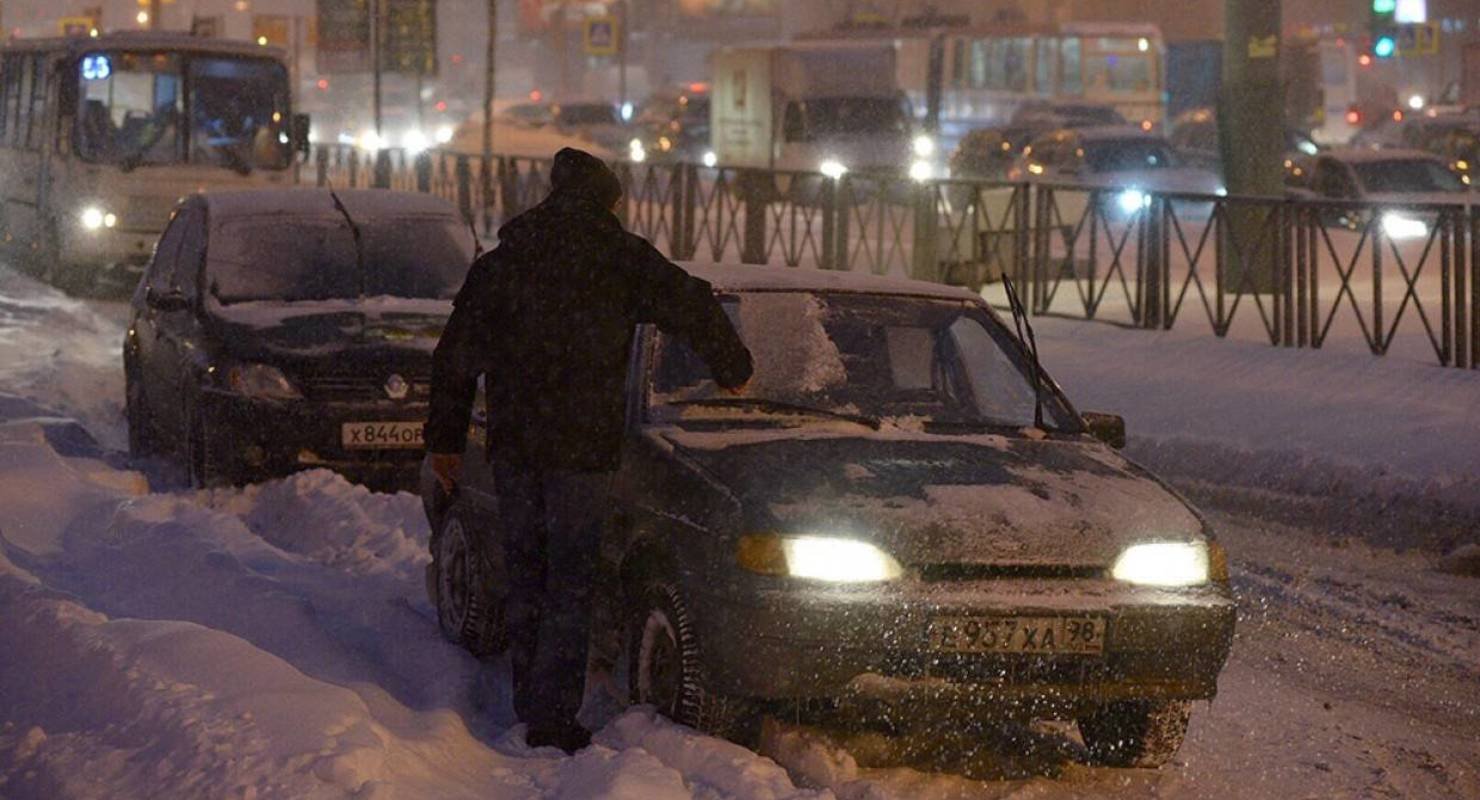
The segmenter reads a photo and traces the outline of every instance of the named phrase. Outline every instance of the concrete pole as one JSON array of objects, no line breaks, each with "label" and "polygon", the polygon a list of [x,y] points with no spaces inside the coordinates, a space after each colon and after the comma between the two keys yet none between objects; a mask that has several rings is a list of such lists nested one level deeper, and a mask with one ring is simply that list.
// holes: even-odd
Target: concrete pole
[{"label": "concrete pole", "polygon": [[377,138],[383,140],[382,122],[383,118],[382,94],[383,52],[383,36],[384,20],[382,16],[383,0],[370,0],[368,12],[370,19],[370,43],[372,66],[372,86],[373,128]]},{"label": "concrete pole", "polygon": [[[1222,89],[1218,119],[1225,186],[1230,194],[1278,197],[1283,194],[1284,92],[1280,79],[1281,34],[1281,0],[1225,0],[1225,42]],[[1230,239],[1227,291],[1272,291],[1277,287],[1276,263],[1279,236],[1263,219],[1265,208],[1245,207],[1231,209],[1227,233]]]},{"label": "concrete pole", "polygon": [[496,97],[497,0],[487,0],[487,37],[485,55],[485,82],[483,100],[482,152],[485,175],[490,174],[493,149],[493,107]]}]

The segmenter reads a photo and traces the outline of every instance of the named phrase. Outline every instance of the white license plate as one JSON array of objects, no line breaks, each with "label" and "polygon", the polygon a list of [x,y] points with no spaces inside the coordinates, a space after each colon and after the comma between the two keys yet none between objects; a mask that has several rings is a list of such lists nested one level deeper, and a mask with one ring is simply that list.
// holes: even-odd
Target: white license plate
[{"label": "white license plate", "polygon": [[1060,653],[1099,654],[1103,652],[1106,626],[1104,618],[1085,616],[1079,617],[951,616],[933,618],[929,623],[928,640],[933,651],[963,653],[1027,653],[1050,654]]},{"label": "white license plate", "polygon": [[420,422],[346,422],[341,424],[341,442],[344,447],[352,449],[377,449],[422,448],[424,444],[424,424]]}]

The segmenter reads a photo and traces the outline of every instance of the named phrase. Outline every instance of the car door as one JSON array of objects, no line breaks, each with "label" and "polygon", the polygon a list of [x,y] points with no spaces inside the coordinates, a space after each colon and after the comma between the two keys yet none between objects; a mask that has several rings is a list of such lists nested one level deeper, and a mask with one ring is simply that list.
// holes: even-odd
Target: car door
[{"label": "car door", "polygon": [[174,426],[163,429],[183,431],[183,404],[197,388],[197,374],[207,349],[200,340],[201,328],[197,312],[200,307],[200,282],[207,242],[205,211],[197,206],[187,206],[177,217],[175,223],[181,230],[178,247],[168,270],[160,276],[167,282],[164,292],[180,294],[186,302],[182,308],[159,312],[159,334],[155,343],[160,353],[156,378],[161,391],[168,391],[171,396],[169,403],[158,407],[163,410],[162,424]]},{"label": "car door", "polygon": [[175,262],[185,230],[185,215],[177,211],[156,245],[155,251],[135,299],[137,311],[135,333],[139,359],[137,376],[142,383],[143,396],[160,431],[173,430],[178,399],[176,384],[166,381],[176,370],[166,362],[174,356],[166,331],[174,322],[172,313],[159,309],[158,298],[170,291],[174,278]]}]

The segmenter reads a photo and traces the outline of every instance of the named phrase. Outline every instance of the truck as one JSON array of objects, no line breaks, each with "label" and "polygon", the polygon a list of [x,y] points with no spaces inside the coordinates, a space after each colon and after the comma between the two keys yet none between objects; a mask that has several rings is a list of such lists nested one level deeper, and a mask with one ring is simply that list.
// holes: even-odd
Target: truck
[{"label": "truck", "polygon": [[890,44],[841,42],[803,43],[774,46],[720,48],[712,57],[711,139],[716,163],[721,166],[820,173],[835,179],[850,171],[916,174],[930,166],[917,158],[910,105],[897,80],[895,49]]}]

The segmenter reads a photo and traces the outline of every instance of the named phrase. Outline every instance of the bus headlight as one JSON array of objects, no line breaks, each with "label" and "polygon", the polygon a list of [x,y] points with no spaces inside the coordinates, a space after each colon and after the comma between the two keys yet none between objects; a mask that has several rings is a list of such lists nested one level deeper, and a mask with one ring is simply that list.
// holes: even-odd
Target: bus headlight
[{"label": "bus headlight", "polygon": [[117,223],[116,215],[96,206],[88,206],[80,213],[80,221],[84,229],[91,231],[115,227]]},{"label": "bus headlight", "polygon": [[921,159],[927,159],[934,155],[936,148],[936,142],[930,135],[922,134],[914,138],[912,144],[914,154]]},{"label": "bus headlight", "polygon": [[834,158],[827,158],[820,163],[818,169],[825,177],[835,180],[840,179],[843,175],[847,173],[848,169],[843,163]]},{"label": "bus headlight", "polygon": [[933,176],[933,167],[928,161],[920,160],[916,160],[910,166],[908,172],[911,179],[918,182],[922,182],[930,180]]},{"label": "bus headlight", "polygon": [[1202,542],[1153,542],[1134,545],[1126,548],[1113,564],[1112,575],[1117,580],[1142,585],[1172,587],[1199,585],[1210,580],[1210,563],[1208,546]]}]

